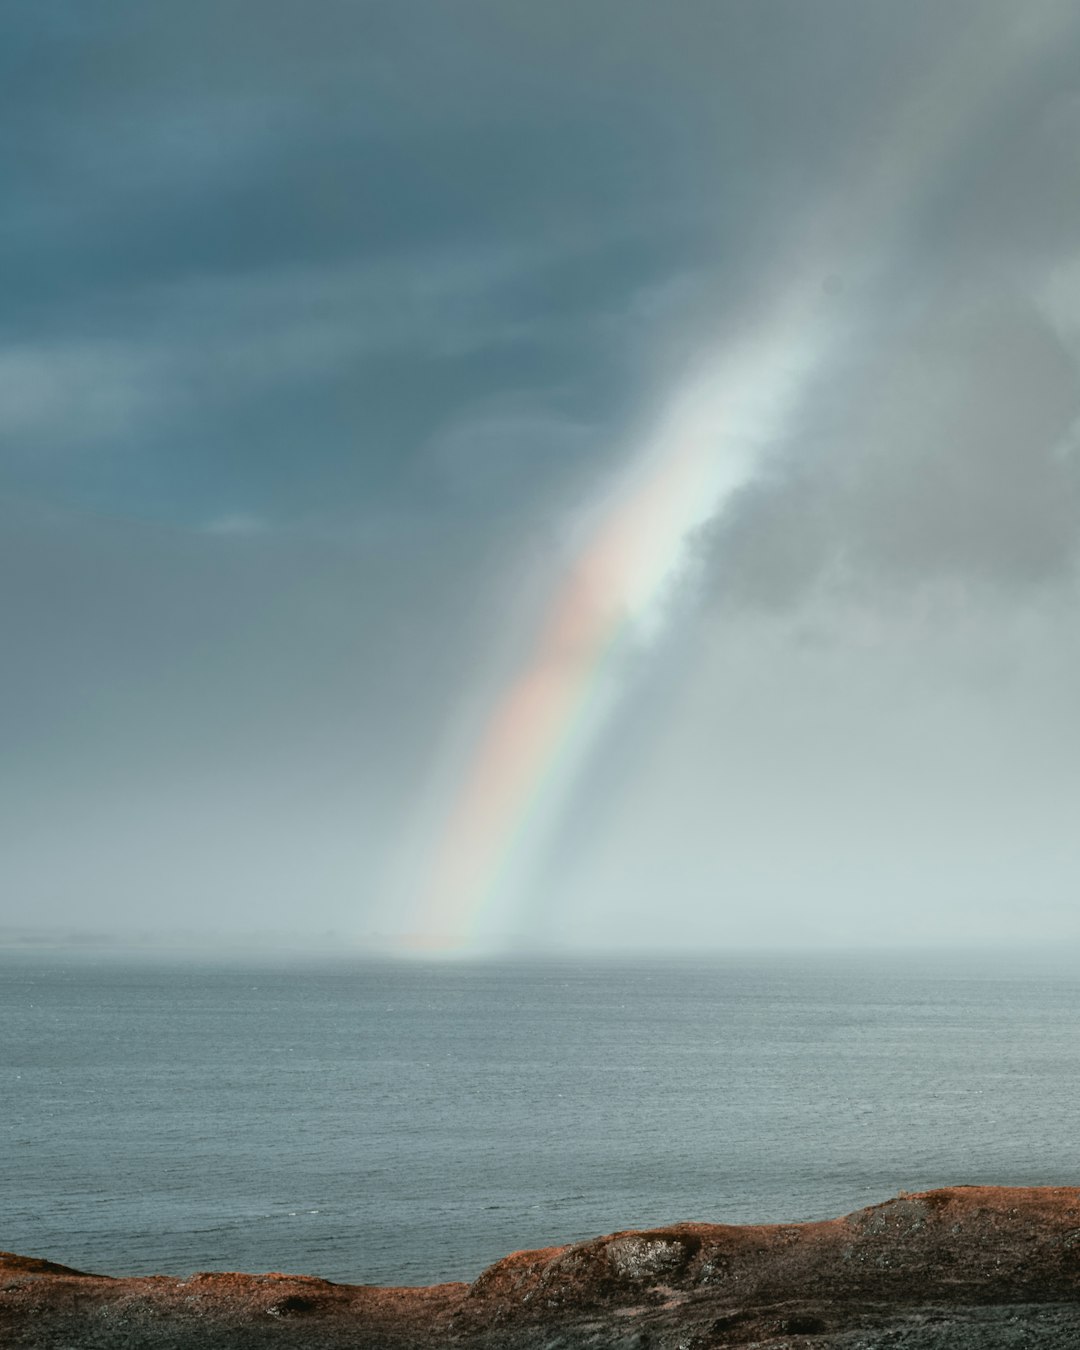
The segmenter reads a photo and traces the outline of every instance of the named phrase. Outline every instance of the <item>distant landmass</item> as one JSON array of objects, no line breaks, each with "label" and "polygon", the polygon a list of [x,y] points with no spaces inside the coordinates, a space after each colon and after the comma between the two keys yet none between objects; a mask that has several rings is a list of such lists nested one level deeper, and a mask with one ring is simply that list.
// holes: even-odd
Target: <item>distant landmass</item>
[{"label": "distant landmass", "polygon": [[87,1274],[34,1258],[0,1254],[0,1342],[27,1350],[141,1350],[444,1350],[718,1350],[733,1346],[830,1350],[1019,1350],[1027,1347],[1072,1350],[1080,1343],[1080,1188],[958,1187],[904,1195],[836,1220],[788,1225],[732,1226],[693,1224],[612,1234],[567,1246],[515,1253],[489,1267],[475,1281],[418,1288],[383,1288],[337,1284],[311,1276],[221,1274],[120,1278]]}]

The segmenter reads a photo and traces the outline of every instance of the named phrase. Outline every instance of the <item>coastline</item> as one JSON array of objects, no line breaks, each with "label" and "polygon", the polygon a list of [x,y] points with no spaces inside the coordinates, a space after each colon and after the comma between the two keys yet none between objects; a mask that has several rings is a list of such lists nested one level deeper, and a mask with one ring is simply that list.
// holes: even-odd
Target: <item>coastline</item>
[{"label": "coastline", "polygon": [[448,1346],[468,1350],[708,1350],[737,1346],[918,1350],[1045,1346],[1049,1350],[1080,1345],[1080,1187],[969,1187],[905,1194],[838,1219],[798,1224],[742,1225],[680,1224],[661,1229],[624,1231],[567,1246],[512,1253],[468,1283],[399,1288],[336,1284],[311,1275],[202,1273],[181,1280],[164,1275],[128,1278],[81,1273],[37,1258],[0,1254],[0,1337],[14,1350],[132,1350],[144,1346],[158,1350],[346,1350],[426,1350]]}]

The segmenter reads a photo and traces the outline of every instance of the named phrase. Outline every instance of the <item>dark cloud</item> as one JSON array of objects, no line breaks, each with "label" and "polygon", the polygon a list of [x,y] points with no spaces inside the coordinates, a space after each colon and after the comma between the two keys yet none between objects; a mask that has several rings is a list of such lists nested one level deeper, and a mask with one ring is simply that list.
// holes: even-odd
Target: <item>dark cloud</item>
[{"label": "dark cloud", "polygon": [[[684,603],[662,643],[637,652],[639,688],[586,769],[589,795],[543,874],[553,887],[589,855],[594,831],[655,841],[651,862],[622,843],[643,878],[674,858],[690,890],[707,890],[704,812],[724,756],[671,712],[674,689],[718,628],[738,633],[753,670],[715,686],[738,704],[785,655],[813,664],[794,628],[822,598],[885,613],[884,598],[947,582],[1006,596],[1016,612],[1072,575],[1076,545],[1078,337],[1075,26],[1056,2],[868,5],[862,0],[727,2],[432,0],[192,0],[184,5],[41,0],[9,7],[0,57],[0,239],[6,279],[0,327],[0,559],[5,765],[4,895],[69,918],[82,907],[132,920],[157,885],[172,904],[245,918],[271,892],[284,913],[310,878],[315,908],[361,928],[386,861],[414,837],[410,821],[448,734],[498,688],[558,585],[572,527],[707,353],[739,339],[792,274],[811,281],[860,338],[816,380],[763,471],[699,539],[700,579],[724,623],[706,624]],[[792,782],[805,782],[828,756],[812,737],[795,765],[769,727],[799,720],[799,693],[786,685],[754,712],[754,730]],[[689,777],[659,773],[680,818],[636,780],[666,743],[669,718]],[[736,758],[765,802],[755,747],[745,739]],[[871,704],[877,670],[850,678]],[[626,876],[615,845],[601,875]],[[710,694],[686,700],[706,725]]]},{"label": "dark cloud", "polygon": [[1031,303],[1004,295],[945,294],[935,297],[917,319],[844,372],[845,395],[799,425],[799,443],[773,461],[770,472],[748,487],[699,542],[707,561],[709,589],[719,602],[788,607],[825,588],[875,603],[885,593],[941,581],[1014,589],[1072,579],[1080,543],[1080,462],[1070,446],[1069,431],[1080,410],[1080,377],[1056,336]]},{"label": "dark cloud", "polygon": [[53,372],[41,436],[25,415],[10,432],[19,487],[46,491],[42,476],[20,477],[22,448],[96,446],[105,455],[98,495],[127,509],[183,506],[184,478],[201,486],[191,510],[232,510],[242,481],[258,506],[296,494],[303,510],[348,493],[377,494],[395,483],[394,465],[476,402],[527,392],[536,408],[610,422],[610,442],[648,379],[648,360],[680,316],[636,310],[622,326],[597,320],[627,311],[627,298],[699,267],[719,293],[750,284],[750,261],[767,254],[788,213],[844,160],[845,137],[835,135],[850,106],[881,97],[925,56],[935,28],[921,13],[869,23],[845,0],[824,24],[788,0],[753,9],[691,3],[668,15],[647,4],[566,6],[315,4],[243,2],[165,7],[44,5],[15,15],[0,90],[0,144],[7,186],[0,222],[8,267],[0,360]]}]

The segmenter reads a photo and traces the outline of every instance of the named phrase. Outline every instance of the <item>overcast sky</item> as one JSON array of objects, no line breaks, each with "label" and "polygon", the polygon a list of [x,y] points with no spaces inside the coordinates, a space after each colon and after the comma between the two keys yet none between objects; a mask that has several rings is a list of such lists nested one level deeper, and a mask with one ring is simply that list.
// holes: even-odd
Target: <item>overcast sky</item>
[{"label": "overcast sky", "polygon": [[743,437],[740,481],[697,502],[647,614],[627,602],[623,638],[602,669],[605,702],[512,858],[469,917],[468,948],[1043,942],[1080,938],[1080,626],[1077,622],[1080,458],[1080,17],[1069,0],[544,0],[164,0],[19,0],[6,7],[0,55],[3,305],[0,315],[0,926],[119,932],[289,933],[364,948],[416,930],[428,870],[488,723],[623,477],[644,453],[664,460],[689,391],[753,410],[716,438],[718,456]]}]

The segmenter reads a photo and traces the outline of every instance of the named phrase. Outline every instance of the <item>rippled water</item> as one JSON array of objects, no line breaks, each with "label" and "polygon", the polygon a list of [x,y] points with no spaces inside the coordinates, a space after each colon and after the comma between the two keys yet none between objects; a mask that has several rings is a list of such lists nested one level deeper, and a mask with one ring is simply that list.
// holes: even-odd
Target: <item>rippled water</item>
[{"label": "rippled water", "polygon": [[1080,978],[1069,966],[917,957],[735,957],[709,962],[634,965],[236,965],[0,952],[0,1246],[107,1273],[280,1268],[351,1281],[414,1283],[469,1277],[509,1250],[676,1220],[794,1220],[835,1215],[897,1192],[951,1182],[1080,1183]]}]

